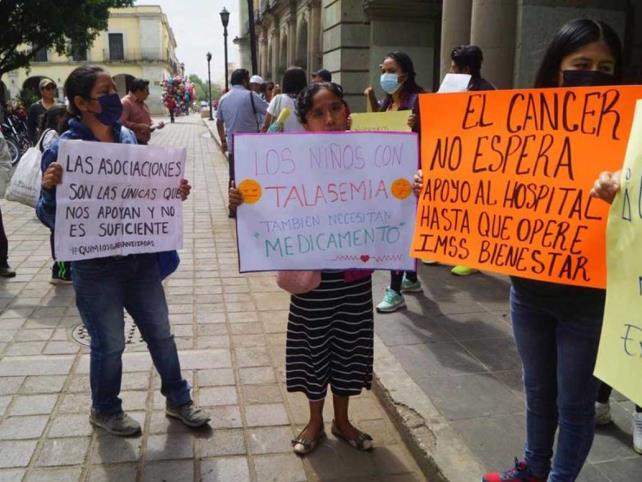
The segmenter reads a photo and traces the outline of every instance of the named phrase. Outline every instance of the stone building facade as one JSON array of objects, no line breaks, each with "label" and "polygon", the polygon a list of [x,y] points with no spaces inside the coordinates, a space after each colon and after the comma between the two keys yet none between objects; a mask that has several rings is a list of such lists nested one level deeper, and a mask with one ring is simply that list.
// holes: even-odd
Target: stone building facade
[{"label": "stone building facade", "polygon": [[[629,81],[642,81],[642,1],[636,0],[254,0],[254,13],[257,39],[258,71],[265,78],[279,82],[286,68],[291,65],[298,65],[309,71],[323,67],[333,72],[333,80],[343,85],[348,100],[355,111],[364,110],[363,90],[370,84],[382,95],[378,87],[379,65],[384,55],[391,50],[404,50],[414,59],[418,80],[427,90],[434,90],[449,68],[450,51],[457,45],[471,43],[479,45],[485,51],[483,74],[500,88],[527,87],[531,85],[539,62],[548,43],[559,27],[569,19],[586,16],[605,20],[615,28],[625,43],[626,70]],[[241,51],[241,66],[250,67],[247,1],[241,0],[241,37],[237,42]]]}]

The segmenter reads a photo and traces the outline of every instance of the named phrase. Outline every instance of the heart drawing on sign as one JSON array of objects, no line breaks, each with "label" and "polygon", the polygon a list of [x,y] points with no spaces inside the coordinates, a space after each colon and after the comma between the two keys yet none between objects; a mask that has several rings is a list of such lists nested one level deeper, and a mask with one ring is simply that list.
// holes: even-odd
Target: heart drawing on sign
[{"label": "heart drawing on sign", "polygon": [[362,262],[367,263],[369,261],[370,257],[369,255],[361,255],[360,258]]}]

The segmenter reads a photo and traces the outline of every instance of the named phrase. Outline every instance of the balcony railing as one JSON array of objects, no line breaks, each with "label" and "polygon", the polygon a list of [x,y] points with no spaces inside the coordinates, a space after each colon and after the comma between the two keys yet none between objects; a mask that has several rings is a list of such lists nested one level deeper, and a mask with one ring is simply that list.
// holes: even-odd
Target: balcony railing
[{"label": "balcony railing", "polygon": [[102,59],[91,58],[92,61],[101,61],[106,63],[115,62],[173,62],[174,60],[170,56],[168,51],[163,52],[158,49],[125,49],[121,51],[110,51],[110,49],[102,49]]}]

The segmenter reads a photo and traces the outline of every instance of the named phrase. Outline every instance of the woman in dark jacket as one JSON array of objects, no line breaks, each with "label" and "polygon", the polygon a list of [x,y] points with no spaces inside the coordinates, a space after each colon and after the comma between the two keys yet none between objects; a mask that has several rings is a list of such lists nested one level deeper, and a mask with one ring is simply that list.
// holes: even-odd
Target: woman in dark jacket
[{"label": "woman in dark jacket", "polygon": [[[424,92],[423,88],[417,84],[415,79],[416,75],[411,58],[403,52],[393,51],[386,55],[380,67],[381,71],[380,84],[386,95],[383,101],[379,104],[371,87],[366,90],[366,94],[371,105],[373,111],[387,112],[408,110],[412,111],[409,122],[414,132],[420,132],[419,125],[419,94]],[[378,313],[390,313],[398,310],[406,306],[403,293],[422,291],[422,287],[415,271],[392,271],[390,286],[386,289],[383,300],[375,307]]]}]

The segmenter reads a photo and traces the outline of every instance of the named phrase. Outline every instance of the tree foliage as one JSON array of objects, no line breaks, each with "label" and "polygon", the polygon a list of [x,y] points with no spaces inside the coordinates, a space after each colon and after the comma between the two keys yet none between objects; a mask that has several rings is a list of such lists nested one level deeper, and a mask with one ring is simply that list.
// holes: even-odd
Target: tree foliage
[{"label": "tree foliage", "polygon": [[[190,74],[188,78],[191,83],[195,86],[195,96],[198,101],[208,101],[208,86],[207,81],[202,80],[197,74]],[[212,99],[214,100],[219,98],[222,94],[222,88],[217,84],[212,83],[211,87],[212,89]]]},{"label": "tree foliage", "polygon": [[89,47],[100,32],[107,29],[110,8],[131,6],[135,0],[0,0],[0,17],[2,25],[0,29],[0,77],[5,73],[19,68],[28,66],[35,52],[43,48],[53,48],[60,54],[72,55],[72,48],[82,50]]}]

